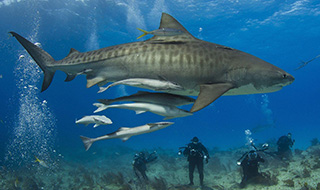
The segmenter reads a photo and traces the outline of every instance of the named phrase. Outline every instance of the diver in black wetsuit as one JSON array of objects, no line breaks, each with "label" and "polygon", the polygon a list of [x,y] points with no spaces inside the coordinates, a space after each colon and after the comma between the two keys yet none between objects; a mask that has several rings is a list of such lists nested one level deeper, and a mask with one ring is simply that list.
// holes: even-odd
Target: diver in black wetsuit
[{"label": "diver in black wetsuit", "polygon": [[139,152],[141,153],[135,154],[133,162],[133,169],[135,173],[139,180],[141,180],[140,175],[141,175],[144,180],[147,181],[148,181],[148,176],[147,178],[146,172],[147,168],[146,167],[146,163],[149,163],[157,159],[157,157],[156,152],[151,153],[146,159],[146,157],[144,152]]},{"label": "diver in black wetsuit", "polygon": [[238,166],[239,164],[242,168],[243,176],[240,185],[241,188],[245,187],[247,183],[247,181],[253,178],[257,177],[261,175],[258,170],[259,162],[263,162],[265,161],[255,150],[251,150],[243,155],[241,159],[243,158],[244,159],[240,162],[239,160]]},{"label": "diver in black wetsuit", "polygon": [[292,137],[291,133],[289,133],[285,136],[281,136],[278,140],[277,143],[278,147],[278,151],[277,153],[281,160],[282,159],[290,159],[292,157],[292,153],[290,148],[292,147],[295,141],[296,140],[292,140],[291,135]]},{"label": "diver in black wetsuit", "polygon": [[209,155],[207,150],[202,143],[200,143],[198,138],[196,137],[195,137],[190,141],[193,141],[186,146],[188,147],[184,147],[183,155],[188,157],[189,167],[189,176],[190,184],[188,185],[193,185],[193,175],[196,165],[199,173],[200,181],[200,185],[203,186],[203,181],[204,177],[203,170],[203,159],[205,159],[206,163],[208,163]]}]

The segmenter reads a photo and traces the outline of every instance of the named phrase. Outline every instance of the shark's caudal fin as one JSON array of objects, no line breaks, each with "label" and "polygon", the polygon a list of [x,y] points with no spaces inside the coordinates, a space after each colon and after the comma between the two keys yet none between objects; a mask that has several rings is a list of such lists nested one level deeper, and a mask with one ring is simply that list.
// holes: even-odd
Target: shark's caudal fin
[{"label": "shark's caudal fin", "polygon": [[88,151],[94,141],[90,138],[82,136],[80,136],[80,137],[84,144],[86,151]]},{"label": "shark's caudal fin", "polygon": [[97,107],[97,109],[93,112],[95,113],[100,112],[106,109],[108,109],[108,106],[101,103],[94,103],[93,105]]},{"label": "shark's caudal fin", "polygon": [[44,78],[41,92],[46,90],[48,88],[52,81],[55,71],[56,70],[50,70],[48,67],[48,65],[53,63],[55,60],[45,51],[39,47],[35,45],[29,41],[18,34],[14,32],[9,32],[10,34],[16,38],[19,42],[26,50],[35,61],[42,70],[44,73]]}]

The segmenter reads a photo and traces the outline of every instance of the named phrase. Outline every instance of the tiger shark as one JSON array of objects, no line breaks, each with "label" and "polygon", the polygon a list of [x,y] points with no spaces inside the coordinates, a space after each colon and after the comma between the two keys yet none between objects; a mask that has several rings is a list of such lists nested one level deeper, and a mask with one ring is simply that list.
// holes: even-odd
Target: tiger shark
[{"label": "tiger shark", "polygon": [[263,93],[275,92],[290,84],[294,81],[294,77],[283,70],[250,54],[225,46],[201,40],[196,38],[191,34],[174,18],[168,14],[162,13],[160,25],[159,29],[171,29],[183,31],[178,35],[169,36],[163,35],[155,35],[148,40],[117,45],[82,53],[72,48],[69,53],[64,59],[56,61],[45,51],[24,38],[15,32],[10,32],[28,52],[44,73],[44,78],[41,91],[46,90],[52,81],[54,75],[57,70],[61,70],[67,74],[66,81],[71,81],[78,75],[82,74],[86,75],[88,88],[95,85],[102,86],[108,83],[133,78],[142,78],[159,80],[163,78],[173,83],[181,85],[182,89],[178,90],[166,91],[170,93],[182,95],[198,96],[190,111],[195,112],[207,106],[223,95],[237,95]]}]

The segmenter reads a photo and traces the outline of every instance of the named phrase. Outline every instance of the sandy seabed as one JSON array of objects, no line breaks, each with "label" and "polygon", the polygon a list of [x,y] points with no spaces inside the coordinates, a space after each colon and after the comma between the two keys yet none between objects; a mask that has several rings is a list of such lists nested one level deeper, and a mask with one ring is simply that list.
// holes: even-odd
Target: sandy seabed
[{"label": "sandy seabed", "polygon": [[[156,149],[158,157],[156,161],[147,164],[147,174],[149,178],[149,183],[140,182],[135,175],[132,168],[133,155],[139,151],[121,147],[116,151],[102,151],[93,152],[87,151],[87,158],[79,157],[73,154],[73,158],[66,156],[62,159],[53,167],[46,168],[38,164],[36,167],[19,168],[14,170],[1,166],[0,171],[0,190],[35,190],[39,189],[52,190],[201,190],[205,190],[240,189],[239,184],[241,180],[241,176],[240,167],[236,165],[236,162],[249,148],[241,148],[227,151],[209,150],[211,157],[208,164],[205,164],[205,178],[204,180],[205,186],[200,187],[197,170],[195,170],[194,179],[195,186],[188,186],[188,163],[184,156],[178,156],[177,151],[169,150],[160,148]],[[305,150],[295,150],[292,159],[283,161],[276,156],[271,154],[276,148],[271,148],[264,153],[258,153],[267,161],[260,164],[260,171],[264,177],[247,185],[244,189],[254,190],[258,189],[265,190],[285,190],[289,189],[304,190],[320,190],[320,145],[314,145]],[[145,150],[150,152],[155,150]]]}]

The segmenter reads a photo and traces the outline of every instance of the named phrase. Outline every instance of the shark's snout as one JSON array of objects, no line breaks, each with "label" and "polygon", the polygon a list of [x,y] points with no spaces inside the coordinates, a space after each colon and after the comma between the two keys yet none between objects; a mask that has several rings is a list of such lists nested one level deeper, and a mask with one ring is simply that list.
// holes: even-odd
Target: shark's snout
[{"label": "shark's snout", "polygon": [[286,72],[283,74],[283,79],[285,80],[284,84],[286,84],[283,86],[289,85],[296,79],[290,74]]}]

